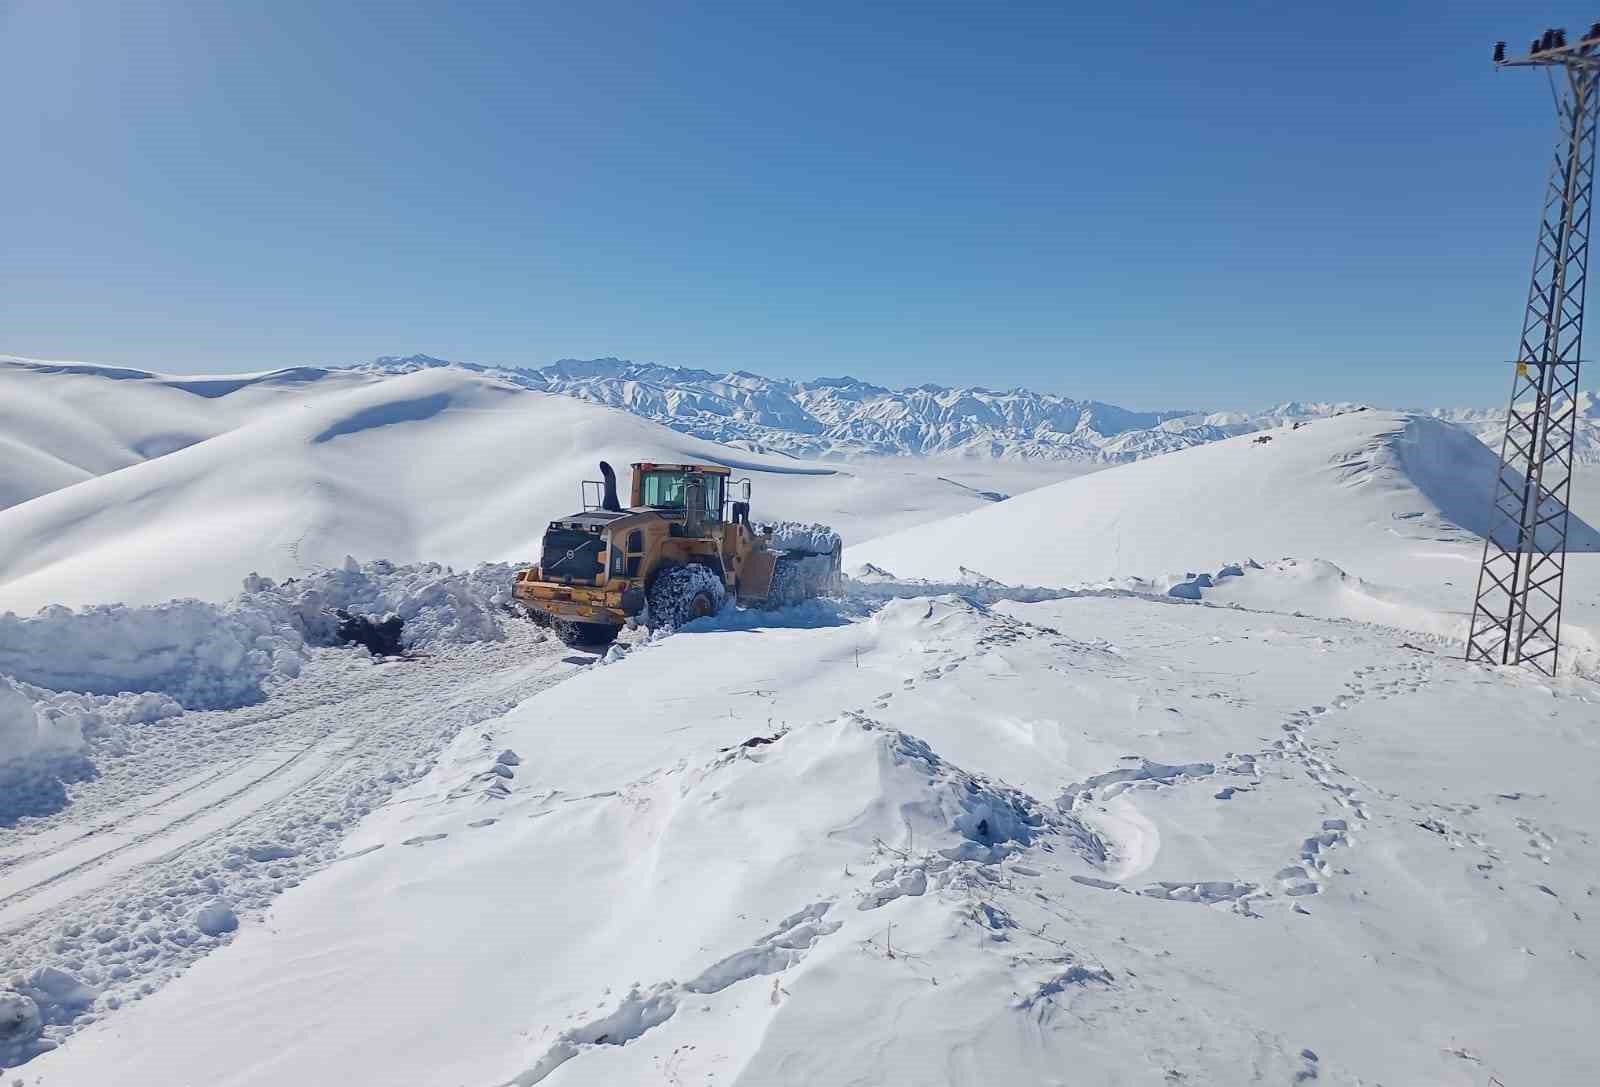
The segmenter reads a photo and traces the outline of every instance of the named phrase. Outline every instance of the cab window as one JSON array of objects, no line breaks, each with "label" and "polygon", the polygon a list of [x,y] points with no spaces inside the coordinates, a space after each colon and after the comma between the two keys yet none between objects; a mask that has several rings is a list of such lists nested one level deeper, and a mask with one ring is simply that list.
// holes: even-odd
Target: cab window
[{"label": "cab window", "polygon": [[[689,473],[670,471],[648,471],[643,474],[641,485],[642,502],[645,506],[660,509],[682,509],[686,507],[688,490],[687,479]],[[720,474],[697,474],[703,485],[705,516],[712,520],[720,520],[722,514],[724,479]]]},{"label": "cab window", "polygon": [[681,472],[659,472],[654,471],[644,473],[642,481],[642,502],[647,507],[682,509],[685,503],[685,474]]},{"label": "cab window", "polygon": [[704,478],[704,490],[705,516],[711,520],[721,520],[723,485],[724,481],[722,475],[706,474]]}]

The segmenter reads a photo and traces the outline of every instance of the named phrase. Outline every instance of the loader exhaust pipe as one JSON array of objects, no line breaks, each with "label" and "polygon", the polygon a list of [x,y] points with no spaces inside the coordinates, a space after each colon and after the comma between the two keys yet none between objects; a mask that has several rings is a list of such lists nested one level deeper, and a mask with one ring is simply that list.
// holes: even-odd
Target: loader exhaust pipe
[{"label": "loader exhaust pipe", "polygon": [[620,512],[621,508],[618,496],[615,473],[611,466],[605,461],[600,461],[599,466],[603,479],[602,509],[614,512]]}]

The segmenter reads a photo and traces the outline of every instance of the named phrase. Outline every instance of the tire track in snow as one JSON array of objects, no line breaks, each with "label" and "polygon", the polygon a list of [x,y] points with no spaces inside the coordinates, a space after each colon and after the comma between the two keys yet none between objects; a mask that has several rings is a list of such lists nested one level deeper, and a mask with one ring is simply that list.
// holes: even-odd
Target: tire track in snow
[{"label": "tire track in snow", "polygon": [[23,839],[22,847],[8,853],[0,853],[0,887],[7,872],[46,855],[58,855],[91,839],[116,829],[118,824],[137,820],[179,802],[236,770],[237,762],[187,778],[171,789],[160,790],[146,803],[133,803],[114,810],[99,823],[87,830],[80,830],[76,823],[68,823]]},{"label": "tire track in snow", "polygon": [[[457,733],[505,711],[575,671],[561,661],[567,651],[530,627],[511,625],[506,642],[469,644],[410,662],[377,664],[346,651],[328,651],[266,703],[236,711],[183,715],[140,738],[147,746],[132,757],[176,778],[177,786],[151,804],[129,803],[124,792],[112,810],[131,811],[126,839],[99,850],[104,824],[69,839],[92,853],[57,871],[20,858],[0,878],[0,960],[20,974],[45,966],[65,971],[99,992],[95,1009],[59,1009],[46,1029],[46,1040],[59,1043],[79,1027],[149,993],[201,956],[230,940],[233,925],[202,922],[204,908],[220,902],[225,917],[259,915],[279,893],[335,860],[345,835],[361,817],[423,774]],[[250,752],[217,772],[197,776],[194,762],[217,749],[246,744]],[[116,789],[138,788],[137,765],[113,774]],[[38,840],[70,834],[71,818],[52,819]],[[205,743],[189,745],[191,716],[211,728]],[[271,703],[281,698],[292,708],[277,713]],[[87,806],[102,814],[108,806],[103,799]]]},{"label": "tire track in snow", "polygon": [[[191,824],[255,792],[312,755],[323,743],[316,740],[298,750],[286,760],[277,763],[266,773],[249,781],[240,787],[209,803],[185,812],[153,829],[137,834],[83,861],[53,873],[33,883],[16,887],[27,867],[0,880],[0,889],[9,891],[0,896],[0,932],[9,931],[19,926],[34,910],[19,910],[18,906],[25,903],[36,894],[65,880],[108,864],[152,841],[174,835]],[[244,816],[216,830],[227,831],[246,819],[269,809],[267,804],[246,808]],[[182,841],[176,848],[151,859],[148,863],[160,863],[181,853],[188,843]],[[328,771],[326,767],[314,777],[296,785],[297,788],[311,785]],[[159,805],[139,814],[149,814],[165,805]],[[215,780],[227,773],[223,772],[207,780]]]}]

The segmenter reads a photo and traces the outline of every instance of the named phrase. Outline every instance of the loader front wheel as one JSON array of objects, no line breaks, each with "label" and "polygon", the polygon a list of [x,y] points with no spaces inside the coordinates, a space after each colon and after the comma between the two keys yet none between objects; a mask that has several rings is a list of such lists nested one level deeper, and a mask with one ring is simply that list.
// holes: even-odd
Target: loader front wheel
[{"label": "loader front wheel", "polygon": [[726,587],[713,571],[703,565],[691,564],[669,568],[657,577],[648,594],[648,623],[652,628],[677,627],[691,620],[717,614],[726,602]]}]

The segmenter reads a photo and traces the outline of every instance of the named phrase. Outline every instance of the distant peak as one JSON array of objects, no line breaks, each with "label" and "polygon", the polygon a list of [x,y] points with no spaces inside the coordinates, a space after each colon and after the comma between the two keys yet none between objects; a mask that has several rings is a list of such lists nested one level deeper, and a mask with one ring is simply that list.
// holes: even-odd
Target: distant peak
[{"label": "distant peak", "polygon": [[460,364],[447,360],[420,353],[406,356],[379,356],[373,360],[373,365],[385,367],[403,366],[424,367],[446,367]]}]

